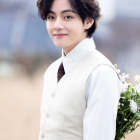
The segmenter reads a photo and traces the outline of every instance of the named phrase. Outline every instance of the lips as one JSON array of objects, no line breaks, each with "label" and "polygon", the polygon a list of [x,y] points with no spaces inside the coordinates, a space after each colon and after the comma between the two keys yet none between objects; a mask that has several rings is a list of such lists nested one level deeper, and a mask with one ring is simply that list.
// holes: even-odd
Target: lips
[{"label": "lips", "polygon": [[66,34],[54,34],[54,36],[58,37],[62,37],[68,35]]},{"label": "lips", "polygon": [[67,34],[54,34],[54,36],[58,36],[65,35]]}]

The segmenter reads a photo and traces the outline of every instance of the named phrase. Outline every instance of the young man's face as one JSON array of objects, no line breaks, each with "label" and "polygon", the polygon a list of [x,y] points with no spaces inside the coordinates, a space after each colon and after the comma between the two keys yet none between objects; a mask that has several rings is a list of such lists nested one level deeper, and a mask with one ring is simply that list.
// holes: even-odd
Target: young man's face
[{"label": "young man's face", "polygon": [[[56,46],[59,47],[63,48],[64,53],[66,54],[73,48],[81,41],[87,37],[87,32],[84,32],[85,29],[87,29],[87,25],[83,24],[81,19],[79,15],[74,13],[74,11],[72,9],[70,4],[68,0],[54,0],[52,3],[50,10],[51,12],[48,14],[46,22],[46,26],[50,37]],[[72,11],[67,12],[64,11],[67,10],[71,10]],[[64,34],[60,36],[60,35],[57,36],[56,34]],[[53,12],[55,13],[52,13]]]}]

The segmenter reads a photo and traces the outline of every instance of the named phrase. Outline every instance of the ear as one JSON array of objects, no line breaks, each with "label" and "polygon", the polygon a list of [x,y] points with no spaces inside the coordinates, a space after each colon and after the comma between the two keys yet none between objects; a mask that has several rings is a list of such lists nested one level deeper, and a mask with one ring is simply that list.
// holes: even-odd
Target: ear
[{"label": "ear", "polygon": [[89,29],[93,24],[94,23],[94,19],[90,18],[86,18],[85,21],[85,29]]}]

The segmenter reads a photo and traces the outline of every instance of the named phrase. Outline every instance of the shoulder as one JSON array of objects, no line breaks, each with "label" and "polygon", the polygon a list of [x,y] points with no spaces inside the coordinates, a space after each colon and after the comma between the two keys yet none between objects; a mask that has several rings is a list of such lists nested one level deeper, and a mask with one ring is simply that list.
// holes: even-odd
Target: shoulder
[{"label": "shoulder", "polygon": [[96,71],[104,73],[110,71],[114,72],[115,74],[115,71],[118,77],[119,78],[120,78],[119,75],[111,61],[105,56],[100,52],[98,50],[94,50],[96,51],[93,51],[93,53],[90,57],[92,58],[90,58],[91,62],[91,66],[93,63],[93,65],[95,64],[98,66],[92,71],[98,72]]},{"label": "shoulder", "polygon": [[93,76],[97,75],[97,76],[101,75],[104,76],[102,75],[107,76],[115,75],[117,78],[117,73],[116,72],[112,67],[108,65],[103,64],[98,66],[92,71],[91,75],[95,75]]},{"label": "shoulder", "polygon": [[101,65],[100,65],[93,70],[90,74],[88,78],[88,82],[92,82],[90,81],[94,82],[93,81],[97,82],[98,81],[107,82],[115,80],[118,82],[120,81],[116,72],[112,67],[108,65],[103,64]]}]

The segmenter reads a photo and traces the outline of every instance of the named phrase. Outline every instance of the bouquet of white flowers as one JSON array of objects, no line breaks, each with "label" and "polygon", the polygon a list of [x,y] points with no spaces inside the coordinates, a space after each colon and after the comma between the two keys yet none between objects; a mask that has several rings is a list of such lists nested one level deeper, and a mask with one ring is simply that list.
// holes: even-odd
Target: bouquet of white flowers
[{"label": "bouquet of white flowers", "polygon": [[[129,74],[122,73],[122,75],[120,75],[120,78],[122,86],[121,88],[122,88],[119,102],[118,106],[118,110],[116,122],[116,133],[115,140],[119,140],[124,137],[125,139],[125,135],[130,133],[134,131],[139,125],[140,124],[136,124],[140,119],[140,76],[137,75],[135,76],[136,86],[135,86],[130,83],[128,83],[124,80],[127,78],[129,78]],[[116,64],[114,65],[115,67],[119,74],[121,70],[117,69],[117,65]]]}]

